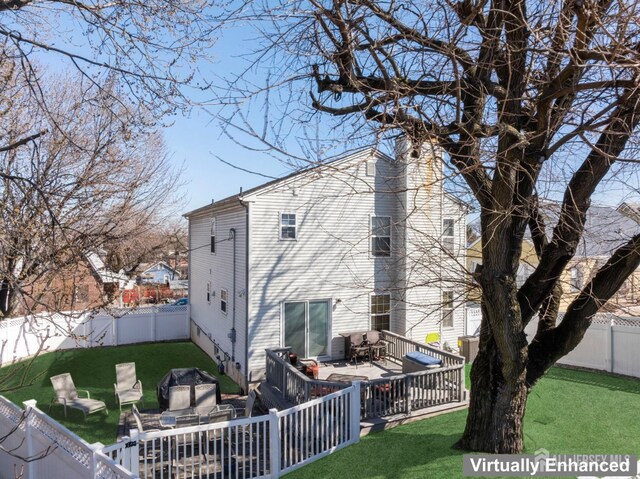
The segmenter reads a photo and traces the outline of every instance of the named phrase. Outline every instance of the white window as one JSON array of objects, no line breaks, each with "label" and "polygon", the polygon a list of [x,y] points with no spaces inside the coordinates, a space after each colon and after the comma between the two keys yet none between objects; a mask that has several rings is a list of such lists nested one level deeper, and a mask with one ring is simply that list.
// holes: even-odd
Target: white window
[{"label": "white window", "polygon": [[227,313],[228,293],[226,289],[221,289],[220,292],[220,308],[222,312],[226,314]]},{"label": "white window", "polygon": [[581,290],[583,285],[582,284],[583,281],[581,268],[574,267],[570,269],[571,279],[570,285],[571,287],[571,292],[577,292]]},{"label": "white window", "polygon": [[454,300],[453,291],[442,291],[442,326],[445,328],[453,328],[454,324],[453,319],[454,304]]},{"label": "white window", "polygon": [[296,214],[290,213],[280,213],[280,240],[295,240],[297,237],[297,233]]},{"label": "white window", "polygon": [[211,222],[210,239],[210,252],[215,255],[216,249],[216,231],[215,233],[216,225],[215,218],[213,218]]},{"label": "white window", "polygon": [[371,216],[371,255],[378,257],[391,257],[391,217],[387,216]]},{"label": "white window", "polygon": [[454,247],[454,220],[449,218],[444,218],[443,222],[442,245],[445,251],[448,251],[449,253],[453,253]]},{"label": "white window", "polygon": [[471,277],[472,284],[478,284],[478,276],[477,269],[481,264],[480,262],[471,260],[473,261],[470,261],[470,266],[469,273]]},{"label": "white window", "polygon": [[371,328],[378,331],[390,329],[390,294],[381,294],[379,295],[372,295],[370,298],[370,308]]},{"label": "white window", "polygon": [[376,164],[374,160],[370,160],[366,162],[366,176],[372,177],[375,176],[376,172]]}]

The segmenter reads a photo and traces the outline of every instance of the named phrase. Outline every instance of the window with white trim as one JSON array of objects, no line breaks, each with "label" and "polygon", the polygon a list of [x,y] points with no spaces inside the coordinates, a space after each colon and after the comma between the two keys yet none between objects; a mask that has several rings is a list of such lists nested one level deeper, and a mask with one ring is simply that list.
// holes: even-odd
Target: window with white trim
[{"label": "window with white trim", "polygon": [[453,328],[454,324],[453,318],[454,306],[454,298],[453,291],[442,291],[442,326],[445,328]]},{"label": "window with white trim", "polygon": [[455,224],[454,219],[449,218],[445,218],[443,221],[442,245],[444,249],[450,253],[453,253],[454,247],[454,234],[455,230],[454,225]]},{"label": "window with white trim", "polygon": [[371,160],[367,161],[365,165],[367,166],[365,168],[366,172],[366,176],[372,177],[375,176],[376,172],[376,164],[374,160]]},{"label": "window with white trim", "polygon": [[371,329],[378,330],[378,331],[390,329],[390,309],[391,303],[390,294],[382,294],[378,295],[370,295],[370,315]]},{"label": "window with white trim", "polygon": [[226,314],[228,309],[228,293],[226,289],[221,289],[220,292],[220,308],[222,312]]},{"label": "window with white trim", "polygon": [[216,252],[216,222],[214,217],[211,222],[210,237],[210,252],[213,254],[217,253]]},{"label": "window with white trim", "polygon": [[296,214],[292,213],[280,213],[280,240],[295,240],[297,237],[297,231]]},{"label": "window with white trim", "polygon": [[371,216],[371,232],[370,230],[371,237],[371,255],[378,257],[391,257],[391,216]]}]

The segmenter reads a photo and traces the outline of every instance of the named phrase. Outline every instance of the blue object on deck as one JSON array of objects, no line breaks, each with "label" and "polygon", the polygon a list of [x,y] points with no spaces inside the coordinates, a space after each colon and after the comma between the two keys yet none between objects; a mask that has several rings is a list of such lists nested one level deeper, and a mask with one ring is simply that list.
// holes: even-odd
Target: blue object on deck
[{"label": "blue object on deck", "polygon": [[442,364],[442,360],[421,352],[417,351],[406,353],[406,357],[411,359],[414,361],[426,366],[440,365]]}]

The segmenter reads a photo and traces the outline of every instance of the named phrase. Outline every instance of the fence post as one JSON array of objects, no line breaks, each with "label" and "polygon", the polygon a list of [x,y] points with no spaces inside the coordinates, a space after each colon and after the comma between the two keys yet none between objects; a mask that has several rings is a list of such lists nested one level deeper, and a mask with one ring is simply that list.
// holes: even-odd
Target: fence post
[{"label": "fence post", "polygon": [[357,443],[360,439],[360,426],[361,394],[361,381],[355,381],[351,384],[353,389],[350,393],[350,417],[351,421],[350,428],[351,435],[350,440],[351,443]]},{"label": "fence post", "polygon": [[466,393],[465,374],[465,370],[464,363],[460,369],[458,369],[459,378],[459,384],[458,401],[462,401],[466,399]]},{"label": "fence post", "polygon": [[615,357],[614,344],[614,329],[615,321],[612,317],[609,323],[608,334],[607,340],[608,338],[609,360],[609,372],[615,372],[614,355]]},{"label": "fence post", "polygon": [[90,445],[90,448],[92,452],[91,457],[91,473],[93,478],[98,477],[97,472],[97,459],[96,457],[98,452],[102,450],[103,447],[104,449],[104,444],[100,443],[101,442],[97,442]]},{"label": "fence post", "polygon": [[130,438],[128,442],[125,442],[125,452],[127,461],[126,464],[126,468],[130,471],[137,476],[139,475],[139,432],[137,428],[130,430]]},{"label": "fence post", "polygon": [[[27,458],[31,458],[34,454],[32,422],[33,413],[35,415],[37,401],[33,399],[23,402],[25,423],[25,436],[27,448]],[[34,461],[28,461],[26,465],[26,477],[29,479],[35,478],[35,465]]]},{"label": "fence post", "polygon": [[270,456],[270,468],[271,472],[270,477],[275,479],[280,477],[281,467],[280,461],[281,455],[281,450],[280,431],[278,413],[277,409],[269,409],[269,434]]}]

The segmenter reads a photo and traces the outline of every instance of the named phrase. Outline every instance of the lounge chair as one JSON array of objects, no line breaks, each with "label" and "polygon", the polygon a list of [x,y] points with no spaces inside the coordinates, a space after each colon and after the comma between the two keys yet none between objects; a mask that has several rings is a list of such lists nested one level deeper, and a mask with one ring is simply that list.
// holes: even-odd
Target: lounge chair
[{"label": "lounge chair", "polygon": [[123,405],[134,404],[141,401],[144,407],[143,391],[141,381],[137,379],[136,374],[135,362],[116,364],[116,384],[114,384],[115,395],[121,411]]},{"label": "lounge chair", "polygon": [[55,392],[55,396],[52,400],[49,409],[50,412],[53,403],[62,404],[64,408],[64,415],[67,416],[66,408],[69,407],[83,411],[85,421],[88,415],[104,409],[108,416],[108,410],[105,403],[102,401],[90,398],[90,393],[86,390],[80,390],[86,393],[87,398],[79,398],[78,391],[75,386],[70,373],[63,373],[50,378],[52,384]]}]

